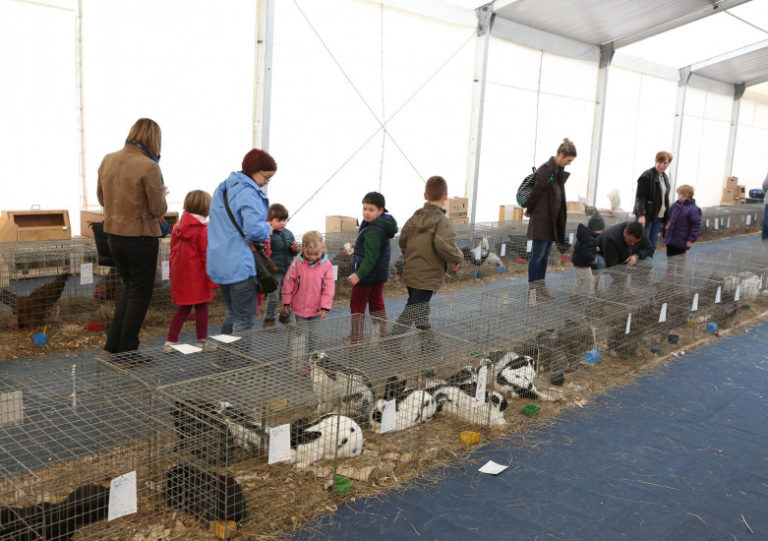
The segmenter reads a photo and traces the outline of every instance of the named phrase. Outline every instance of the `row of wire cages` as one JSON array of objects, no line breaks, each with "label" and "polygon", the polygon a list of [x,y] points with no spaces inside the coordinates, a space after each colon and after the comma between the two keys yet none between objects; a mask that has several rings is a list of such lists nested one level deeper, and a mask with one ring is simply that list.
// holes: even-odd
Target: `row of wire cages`
[{"label": "row of wire cages", "polygon": [[748,234],[761,230],[764,216],[764,205],[735,205],[712,207],[702,209],[702,217],[700,231],[700,240],[715,240],[719,238],[730,237],[735,235]]}]

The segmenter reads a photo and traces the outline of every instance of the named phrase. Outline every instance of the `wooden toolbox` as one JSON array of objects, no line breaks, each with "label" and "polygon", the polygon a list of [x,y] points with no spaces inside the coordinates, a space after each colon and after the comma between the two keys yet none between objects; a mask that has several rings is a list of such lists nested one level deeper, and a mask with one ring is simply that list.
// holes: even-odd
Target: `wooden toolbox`
[{"label": "wooden toolbox", "polygon": [[[90,223],[95,222],[103,222],[103,210],[99,209],[97,210],[82,210],[80,214],[80,220],[81,236],[91,238],[94,236]],[[169,212],[165,214],[165,218],[172,230],[175,225],[179,220],[179,216],[178,212]]]},{"label": "wooden toolbox", "polygon": [[0,215],[0,242],[17,242],[47,240],[62,240],[71,239],[71,231],[68,210],[29,210],[27,211],[3,211]]}]

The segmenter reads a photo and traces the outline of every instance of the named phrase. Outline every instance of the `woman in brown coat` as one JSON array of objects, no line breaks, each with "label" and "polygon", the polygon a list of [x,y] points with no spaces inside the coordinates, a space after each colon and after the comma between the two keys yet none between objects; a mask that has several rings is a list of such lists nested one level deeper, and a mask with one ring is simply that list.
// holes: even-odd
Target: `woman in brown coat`
[{"label": "woman in brown coat", "polygon": [[574,144],[566,138],[558,148],[557,154],[536,170],[534,185],[528,201],[526,213],[530,218],[526,237],[533,242],[529,263],[529,287],[535,289],[540,297],[550,298],[544,284],[548,258],[554,241],[564,243],[567,212],[564,185],[570,174],[564,171],[564,167],[570,164],[577,155]]},{"label": "woman in brown coat", "polygon": [[161,147],[161,131],[157,123],[146,117],[137,121],[130,130],[123,149],[105,156],[98,170],[98,201],[104,208],[104,232],[108,234],[109,247],[125,286],[125,291],[117,305],[108,333],[104,351],[108,353],[117,353],[136,350],[139,345],[139,331],[143,323],[153,290],[158,256],[158,237],[162,234],[158,219],[166,213],[165,189],[158,163]]}]

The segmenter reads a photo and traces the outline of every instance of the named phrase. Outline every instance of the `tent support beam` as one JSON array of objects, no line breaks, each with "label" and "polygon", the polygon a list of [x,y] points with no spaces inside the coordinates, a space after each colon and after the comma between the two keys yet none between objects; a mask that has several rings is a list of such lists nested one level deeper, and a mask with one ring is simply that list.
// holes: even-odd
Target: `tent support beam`
[{"label": "tent support beam", "polygon": [[729,137],[728,150],[726,155],[725,174],[726,177],[733,175],[733,171],[734,155],[735,153],[741,102],[746,86],[743,82],[734,86],[734,100],[732,106]]},{"label": "tent support beam", "polygon": [[601,153],[601,146],[605,113],[605,107],[609,70],[614,53],[613,42],[601,45],[594,114],[592,138],[590,152],[590,162],[588,174],[587,193],[587,204],[594,207],[596,203],[596,195]]},{"label": "tent support beam", "polygon": [[[79,151],[79,157],[78,164],[81,183],[81,200],[80,202],[81,210],[88,210],[88,188],[86,171],[84,117],[83,71],[82,17],[82,0],[78,0],[76,6],[75,29],[76,48],[75,51],[76,79],[77,89],[76,95],[78,112],[77,117],[77,124]],[[80,223],[80,227],[81,233],[84,229],[84,224]]]},{"label": "tent support beam", "polygon": [[673,157],[673,161],[671,165],[671,193],[675,193],[677,185],[678,175],[678,169],[680,161],[680,153],[684,120],[685,104],[688,87],[692,73],[690,67],[680,68],[676,102],[672,146],[671,152]]},{"label": "tent support beam", "polygon": [[475,222],[480,161],[485,91],[487,74],[488,52],[493,20],[493,11],[492,2],[477,9],[478,24],[477,28],[474,70],[472,108],[466,173],[465,180],[465,195],[469,200],[470,205],[468,215],[473,228]]},{"label": "tent support beam", "polygon": [[271,113],[272,56],[274,31],[274,0],[258,0],[256,27],[257,33],[254,60],[254,86],[252,124],[252,147],[268,150]]}]

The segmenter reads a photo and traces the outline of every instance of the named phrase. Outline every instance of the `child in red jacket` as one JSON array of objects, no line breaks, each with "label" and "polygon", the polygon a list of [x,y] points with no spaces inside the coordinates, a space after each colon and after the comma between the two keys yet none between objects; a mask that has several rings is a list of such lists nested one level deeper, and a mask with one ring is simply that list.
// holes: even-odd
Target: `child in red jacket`
[{"label": "child in red jacket", "polygon": [[213,349],[213,344],[208,342],[208,305],[215,294],[212,290],[218,287],[206,275],[207,221],[212,196],[203,190],[195,190],[188,193],[184,201],[184,212],[179,222],[173,229],[171,236],[170,265],[171,298],[178,306],[170,325],[164,348],[166,352],[174,351],[173,345],[177,344],[182,325],[194,307],[195,311],[197,346],[206,349]]}]

